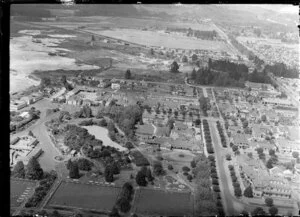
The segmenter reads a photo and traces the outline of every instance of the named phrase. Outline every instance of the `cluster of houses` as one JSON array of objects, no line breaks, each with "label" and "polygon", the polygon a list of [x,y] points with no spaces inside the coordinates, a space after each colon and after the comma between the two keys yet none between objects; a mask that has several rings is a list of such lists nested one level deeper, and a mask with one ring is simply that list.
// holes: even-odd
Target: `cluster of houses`
[{"label": "cluster of houses", "polygon": [[32,93],[31,95],[23,97],[18,100],[12,100],[10,103],[10,111],[17,111],[22,109],[23,108],[27,107],[29,105],[33,104],[38,101],[44,98],[42,93]]},{"label": "cluster of houses", "polygon": [[10,165],[13,166],[20,160],[25,160],[25,157],[28,156],[31,151],[35,148],[38,143],[38,140],[35,138],[31,136],[27,135],[27,136],[20,137],[16,137],[10,140]]}]

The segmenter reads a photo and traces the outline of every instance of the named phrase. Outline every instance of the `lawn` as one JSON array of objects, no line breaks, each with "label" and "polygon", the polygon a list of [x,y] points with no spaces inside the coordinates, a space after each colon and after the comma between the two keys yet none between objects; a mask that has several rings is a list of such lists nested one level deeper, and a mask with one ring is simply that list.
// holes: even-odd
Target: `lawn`
[{"label": "lawn", "polygon": [[25,198],[29,196],[32,192],[34,189],[36,185],[36,183],[35,181],[23,180],[19,180],[15,179],[17,180],[11,180],[10,183],[10,201],[11,207],[18,207],[20,204],[21,198]]},{"label": "lawn", "polygon": [[103,186],[102,185],[88,184],[77,183],[67,182],[62,182],[46,206],[53,207],[59,207],[72,208],[93,209],[99,211],[110,211],[113,207],[116,201],[118,196],[121,189],[120,188]]},{"label": "lawn", "polygon": [[180,216],[187,215],[191,216],[193,213],[193,203],[191,194],[186,192],[185,193],[181,192],[173,192],[169,191],[169,192],[162,190],[144,189],[140,189],[136,191],[136,196],[134,206],[134,211],[139,214],[155,215]]}]

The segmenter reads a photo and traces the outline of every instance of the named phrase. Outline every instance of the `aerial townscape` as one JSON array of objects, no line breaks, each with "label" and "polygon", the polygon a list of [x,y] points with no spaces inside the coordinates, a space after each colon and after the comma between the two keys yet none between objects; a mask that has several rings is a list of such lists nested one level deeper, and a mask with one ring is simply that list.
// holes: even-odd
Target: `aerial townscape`
[{"label": "aerial townscape", "polygon": [[300,214],[300,106],[298,8],[291,5],[125,5],[84,4],[80,5],[15,4],[11,6],[10,29],[10,209],[10,216],[93,217],[228,216],[295,216]]}]

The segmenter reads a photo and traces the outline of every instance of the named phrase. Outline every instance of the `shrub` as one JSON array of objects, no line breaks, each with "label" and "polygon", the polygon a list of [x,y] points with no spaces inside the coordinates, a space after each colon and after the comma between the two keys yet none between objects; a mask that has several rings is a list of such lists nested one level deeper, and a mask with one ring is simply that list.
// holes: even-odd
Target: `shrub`
[{"label": "shrub", "polygon": [[168,168],[169,170],[173,170],[173,166],[170,164],[169,163]]},{"label": "shrub", "polygon": [[182,169],[184,172],[189,172],[190,170],[190,168],[186,166],[183,166]]}]

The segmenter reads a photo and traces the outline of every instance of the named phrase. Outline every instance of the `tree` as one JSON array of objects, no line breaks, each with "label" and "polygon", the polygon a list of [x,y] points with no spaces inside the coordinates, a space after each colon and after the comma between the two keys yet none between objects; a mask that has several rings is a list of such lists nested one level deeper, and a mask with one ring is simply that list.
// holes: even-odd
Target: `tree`
[{"label": "tree", "polygon": [[263,152],[263,148],[260,147],[256,149],[258,155],[262,154]]},{"label": "tree", "polygon": [[276,155],[275,154],[275,150],[274,149],[270,149],[269,151],[269,155],[272,156]]},{"label": "tree", "polygon": [[42,179],[44,171],[43,173],[43,171],[38,161],[35,157],[32,157],[29,161],[27,167],[26,174],[26,178],[35,180],[39,180]]},{"label": "tree", "polygon": [[170,163],[168,166],[168,170],[173,170],[173,167]]},{"label": "tree", "polygon": [[187,179],[191,182],[193,178],[194,177],[190,174],[188,174]]},{"label": "tree", "polygon": [[186,166],[183,166],[182,169],[184,172],[189,172],[190,170],[190,168]]},{"label": "tree", "polygon": [[90,171],[93,165],[93,163],[87,159],[85,158],[81,158],[77,160],[78,167],[80,170],[89,171]]},{"label": "tree", "polygon": [[154,161],[153,170],[154,174],[157,176],[163,175],[164,173],[164,172],[161,162],[157,161],[155,163]]},{"label": "tree", "polygon": [[197,164],[196,164],[195,160],[192,160],[190,164],[192,168],[195,168]]},{"label": "tree", "polygon": [[269,197],[268,196],[265,200],[265,204],[270,207],[274,206],[273,205],[273,199]]},{"label": "tree", "polygon": [[242,195],[241,188],[240,187],[236,187],[235,186],[234,191],[235,196],[240,197]]},{"label": "tree", "polygon": [[261,117],[261,121],[265,122],[267,119],[266,120],[266,115],[262,115]]},{"label": "tree", "polygon": [[193,54],[192,57],[192,61],[197,61],[198,58],[196,54]]},{"label": "tree", "polygon": [[150,55],[154,55],[154,49],[152,47],[149,51]]},{"label": "tree", "polygon": [[129,200],[123,197],[121,197],[117,202],[117,204],[120,209],[123,213],[126,213],[130,210],[131,206],[129,201],[127,201]]},{"label": "tree", "polygon": [[182,62],[186,63],[187,61],[188,63],[188,59],[186,55],[185,54],[182,58]]},{"label": "tree", "polygon": [[12,172],[13,177],[20,178],[25,178],[25,169],[23,161],[18,161],[14,167],[14,168]]},{"label": "tree", "polygon": [[34,135],[31,130],[28,132],[28,134],[29,136],[34,137]]},{"label": "tree", "polygon": [[143,171],[139,171],[136,176],[136,183],[140,186],[145,186],[147,185],[146,176],[144,172]]},{"label": "tree", "polygon": [[254,157],[253,156],[252,152],[250,152],[246,155],[250,158]]},{"label": "tree", "polygon": [[266,166],[268,169],[272,169],[273,167],[273,160],[271,158],[267,161]]},{"label": "tree", "polygon": [[147,168],[146,172],[145,176],[146,175],[148,181],[151,182],[155,179],[154,178],[152,175],[150,168]]},{"label": "tree", "polygon": [[196,119],[195,121],[195,125],[200,125],[201,121],[200,119]]},{"label": "tree", "polygon": [[269,208],[269,213],[272,215],[270,216],[274,216],[278,213],[278,209],[275,207],[273,206]]},{"label": "tree", "polygon": [[293,153],[292,151],[292,156],[297,159],[299,156],[299,152],[295,151]]},{"label": "tree", "polygon": [[120,168],[117,162],[113,162],[111,166],[111,171],[112,169],[113,174],[120,174]]},{"label": "tree", "polygon": [[125,79],[131,79],[131,72],[128,68],[125,73]]},{"label": "tree", "polygon": [[104,173],[106,183],[107,182],[113,182],[114,180],[114,176],[113,176],[114,174],[112,169],[110,165],[106,166]]},{"label": "tree", "polygon": [[252,216],[262,215],[263,216],[266,214],[264,210],[260,207],[258,207],[254,209],[252,213]]},{"label": "tree", "polygon": [[77,179],[81,176],[79,174],[79,170],[78,163],[76,162],[72,162],[69,168],[69,177],[72,179]]},{"label": "tree", "polygon": [[231,155],[230,154],[226,154],[226,160],[230,161],[231,159]]},{"label": "tree", "polygon": [[238,146],[237,145],[233,145],[232,148],[232,149],[235,153],[238,149]]},{"label": "tree", "polygon": [[175,61],[174,60],[170,67],[170,72],[173,73],[178,73],[179,71],[178,72],[179,67],[178,63]]},{"label": "tree", "polygon": [[92,35],[91,40],[91,41],[95,41],[95,39],[94,35]]},{"label": "tree", "polygon": [[253,191],[251,186],[249,185],[244,191],[244,196],[250,198],[254,197],[253,196]]},{"label": "tree", "polygon": [[191,73],[191,78],[192,80],[196,80],[196,78],[197,74],[195,69],[194,67]]}]

